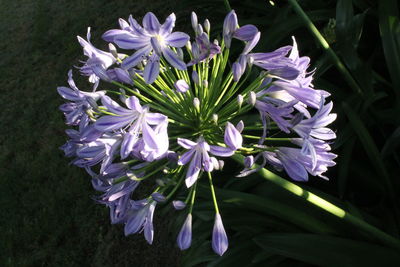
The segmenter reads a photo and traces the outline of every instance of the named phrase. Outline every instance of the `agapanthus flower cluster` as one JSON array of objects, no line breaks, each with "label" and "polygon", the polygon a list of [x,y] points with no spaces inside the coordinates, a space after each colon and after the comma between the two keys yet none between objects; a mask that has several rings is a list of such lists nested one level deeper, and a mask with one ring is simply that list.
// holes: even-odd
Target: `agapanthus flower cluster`
[{"label": "agapanthus flower cluster", "polygon": [[[235,12],[231,11],[225,18],[222,32],[216,40],[210,40],[210,23],[207,19],[200,25],[194,12],[191,17],[194,34],[192,38],[186,33],[174,31],[176,17],[171,13],[162,25],[153,13],[146,13],[141,24],[131,16],[127,20],[119,19],[119,28],[106,31],[102,37],[108,43],[108,51],[99,50],[90,41],[91,35],[89,27],[86,40],[78,36],[78,40],[83,49],[85,60],[77,67],[81,75],[88,76],[91,87],[88,91],[79,90],[73,79],[71,70],[68,74],[69,87],[59,87],[58,92],[67,102],[60,107],[66,118],[67,125],[77,127],[66,130],[69,140],[61,148],[76,166],[84,168],[91,175],[93,187],[100,193],[95,199],[109,208],[112,223],[124,224],[126,235],[142,232],[150,245],[154,239],[153,218],[156,206],[170,203],[178,210],[185,212],[187,216],[177,238],[178,247],[183,250],[190,247],[192,239],[192,212],[195,207],[197,183],[208,183],[215,208],[215,222],[212,231],[212,249],[221,256],[228,248],[228,242],[212,180],[219,176],[227,159],[236,155],[244,155],[244,169],[237,176],[242,177],[266,167],[282,170],[292,179],[298,181],[308,181],[308,175],[323,177],[328,167],[333,166],[336,155],[330,152],[330,142],[336,137],[334,132],[326,126],[337,118],[332,112],[332,103],[326,100],[330,93],[314,88],[312,82],[313,71],[308,71],[310,59],[299,55],[295,38],[291,46],[282,47],[272,52],[253,52],[262,35],[255,25],[239,25]],[[134,192],[144,180],[154,188],[144,199],[136,199]],[[231,46],[241,46],[244,50],[237,56],[229,57]],[[243,123],[249,114],[260,117],[256,122]]]}]

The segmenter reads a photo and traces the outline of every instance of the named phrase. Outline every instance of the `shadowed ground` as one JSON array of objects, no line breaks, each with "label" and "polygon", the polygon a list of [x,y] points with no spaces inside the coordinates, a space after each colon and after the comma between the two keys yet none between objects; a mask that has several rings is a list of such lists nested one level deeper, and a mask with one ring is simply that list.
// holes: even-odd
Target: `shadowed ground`
[{"label": "shadowed ground", "polygon": [[[93,43],[104,49],[107,43],[100,41],[101,34],[109,29],[118,27],[117,21],[119,17],[127,18],[131,14],[140,19],[147,11],[153,11],[163,21],[168,14],[173,11],[175,1],[168,1],[168,6],[162,1],[107,1],[103,0],[99,1],[45,1],[11,1],[5,0],[0,2],[0,89],[1,93],[0,104],[1,109],[0,118],[1,131],[0,144],[0,203],[1,207],[0,260],[2,266],[108,266],[176,266],[179,255],[175,242],[175,237],[168,232],[165,219],[155,217],[155,243],[151,246],[146,243],[142,234],[127,237],[123,237],[123,226],[110,226],[107,209],[101,205],[96,204],[91,198],[95,192],[91,187],[89,176],[82,170],[68,165],[68,161],[58,149],[66,140],[62,113],[57,110],[62,101],[56,90],[56,86],[67,85],[67,72],[72,66],[79,64],[78,60],[84,58],[75,35],[86,36],[87,25],[92,27]],[[81,90],[89,90],[86,81],[78,79],[77,83]]]}]

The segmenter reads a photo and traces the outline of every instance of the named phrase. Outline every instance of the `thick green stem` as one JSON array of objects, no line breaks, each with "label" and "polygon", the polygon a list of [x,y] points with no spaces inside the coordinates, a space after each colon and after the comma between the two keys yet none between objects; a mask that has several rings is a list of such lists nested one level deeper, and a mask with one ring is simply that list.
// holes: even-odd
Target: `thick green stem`
[{"label": "thick green stem", "polygon": [[301,18],[314,36],[331,58],[338,69],[343,75],[352,89],[357,93],[362,95],[362,90],[349,72],[334,51],[330,47],[328,43],[315,26],[310,19],[297,2],[296,0],[289,0],[289,2],[295,11]]},{"label": "thick green stem", "polygon": [[[367,233],[372,237],[387,245],[400,250],[400,240],[393,237],[377,228],[358,218],[347,212],[341,208],[310,192],[293,183],[288,181],[273,173],[263,168],[262,167],[258,173],[265,179],[273,183],[295,195],[303,199],[309,203],[319,208],[332,215],[337,217],[345,222],[350,224]],[[242,164],[244,159],[244,157],[240,155],[233,155],[232,158],[238,162]]]}]

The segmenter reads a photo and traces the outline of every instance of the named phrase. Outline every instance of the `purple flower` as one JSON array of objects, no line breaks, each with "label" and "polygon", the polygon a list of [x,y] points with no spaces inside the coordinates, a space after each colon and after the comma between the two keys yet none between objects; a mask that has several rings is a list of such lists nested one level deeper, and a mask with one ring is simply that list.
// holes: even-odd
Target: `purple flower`
[{"label": "purple flower", "polygon": [[138,99],[134,96],[132,96],[126,99],[125,103],[128,109],[124,108],[107,96],[103,96],[102,101],[103,105],[108,109],[108,111],[115,114],[115,116],[110,115],[101,117],[96,121],[95,126],[99,131],[107,132],[124,128],[128,128],[124,136],[121,146],[121,158],[124,159],[137,148],[144,157],[151,161],[165,155],[168,149],[169,144],[167,130],[168,120],[167,122],[167,117],[159,113],[150,113],[147,106],[141,106]]},{"label": "purple flower", "polygon": [[110,165],[114,159],[121,143],[122,136],[119,134],[104,134],[103,136],[95,141],[87,143],[83,145],[76,150],[77,159],[72,162],[79,167],[88,167],[93,166],[101,162],[100,174],[101,173]]},{"label": "purple flower", "polygon": [[221,217],[219,213],[216,213],[212,236],[212,247],[215,253],[216,253],[221,256],[224,254],[228,247],[228,240],[222,221]]},{"label": "purple flower", "polygon": [[207,34],[206,33],[202,33],[202,34],[196,37],[196,42],[193,42],[191,46],[191,52],[192,50],[193,59],[186,65],[189,66],[201,62],[207,59],[211,59],[217,54],[221,53],[221,47],[214,43],[211,43]]},{"label": "purple flower", "polygon": [[174,12],[166,19],[165,23],[161,25],[156,17],[153,13],[149,12],[143,17],[143,28],[134,20],[130,19],[131,25],[127,28],[130,30],[117,30],[113,32],[109,32],[106,36],[107,39],[112,39],[120,48],[137,50],[134,54],[123,60],[122,66],[125,70],[136,66],[145,58],[151,54],[147,61],[144,71],[144,78],[146,82],[150,84],[154,82],[158,75],[160,67],[160,56],[162,56],[174,67],[180,70],[186,70],[186,65],[170,47],[183,47],[190,38],[187,34],[180,32],[172,32],[175,25],[176,18]]},{"label": "purple flower", "polygon": [[90,31],[90,27],[88,27],[87,36],[87,41],[79,36],[77,36],[79,43],[83,47],[84,55],[88,57],[87,61],[83,63],[85,64],[80,68],[81,73],[85,76],[89,76],[89,81],[95,84],[93,88],[97,88],[100,78],[105,80],[109,80],[108,76],[105,71],[112,65],[116,62],[116,58],[112,54],[98,49],[94,47],[90,41],[91,35]]},{"label": "purple flower", "polygon": [[281,130],[287,133],[290,132],[289,128],[291,125],[288,119],[291,119],[293,117],[292,112],[294,111],[293,107],[298,101],[292,101],[287,103],[284,101],[270,97],[266,96],[262,96],[261,92],[256,95],[261,96],[256,99],[255,107],[259,110],[265,130],[266,130],[267,119],[270,118],[274,121]]},{"label": "purple flower", "polygon": [[334,103],[330,102],[324,106],[324,99],[321,99],[319,108],[315,114],[310,118],[301,121],[293,126],[292,128],[301,138],[307,139],[311,136],[318,139],[326,140],[336,139],[336,135],[331,129],[324,127],[331,123],[336,119],[336,114],[330,113]]},{"label": "purple flower", "polygon": [[67,103],[60,106],[60,109],[64,114],[66,118],[66,123],[69,125],[79,125],[82,130],[90,121],[88,116],[87,111],[92,109],[91,103],[96,101],[105,95],[105,91],[91,92],[84,92],[79,90],[76,86],[73,80],[72,75],[72,69],[68,73],[68,82],[71,87],[58,87],[57,89],[59,94],[65,99],[71,101]]},{"label": "purple flower", "polygon": [[213,169],[213,164],[208,153],[210,151],[210,147],[204,138],[200,137],[196,143],[187,139],[179,138],[177,140],[179,145],[190,150],[184,153],[178,161],[178,165],[185,165],[191,160],[187,171],[185,183],[188,188],[192,186],[196,181],[201,170],[204,170],[210,173]]},{"label": "purple flower", "polygon": [[217,146],[215,145],[210,145],[201,137],[195,142],[182,138],[177,139],[179,145],[189,150],[182,155],[178,161],[178,165],[186,165],[190,161],[185,181],[188,188],[192,186],[196,181],[201,170],[210,172],[214,169],[214,165],[220,167],[220,162],[214,163],[217,161],[208,155],[210,153],[216,156],[227,157],[232,156],[237,149],[241,147],[243,139],[239,132],[232,124],[228,122],[225,131],[224,139],[225,143],[228,147]]},{"label": "purple flower", "polygon": [[[314,176],[318,176],[325,179],[329,179],[322,174],[327,171],[327,168],[335,165],[334,159],[336,158],[336,155],[330,152],[330,146],[321,140],[312,139],[314,151],[314,153],[304,154],[300,148],[280,147],[274,152],[264,152],[263,157],[274,167],[279,170],[284,169],[289,176],[294,180],[299,181],[308,181],[308,173]],[[303,140],[295,140],[297,144],[302,146]]]},{"label": "purple flower", "polygon": [[291,46],[286,46],[278,49],[272,52],[266,53],[252,53],[248,55],[251,60],[253,64],[264,69],[268,71],[268,73],[274,76],[288,80],[293,80],[298,77],[300,72],[297,67],[293,60],[287,57],[286,56],[291,49]]},{"label": "purple flower", "polygon": [[192,238],[192,215],[189,213],[178,235],[177,239],[177,243],[179,247],[181,250],[185,250],[189,248],[191,244]]},{"label": "purple flower", "polygon": [[131,200],[131,206],[130,213],[126,222],[124,230],[126,236],[132,234],[134,234],[143,230],[146,241],[150,244],[152,244],[154,235],[153,222],[153,218],[156,202],[146,199],[136,201]]}]

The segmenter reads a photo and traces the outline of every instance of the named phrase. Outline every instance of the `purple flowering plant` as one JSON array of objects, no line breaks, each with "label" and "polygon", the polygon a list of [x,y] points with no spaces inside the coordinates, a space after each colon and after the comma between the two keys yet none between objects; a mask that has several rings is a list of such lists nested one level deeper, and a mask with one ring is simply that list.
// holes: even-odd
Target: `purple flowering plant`
[{"label": "purple flowering plant", "polygon": [[[66,130],[69,140],[61,148],[76,166],[84,168],[92,178],[92,186],[101,193],[96,200],[109,208],[112,223],[124,224],[125,235],[142,232],[150,245],[154,239],[153,218],[156,206],[171,202],[173,207],[188,214],[177,237],[178,248],[185,250],[192,245],[192,213],[196,198],[197,183],[207,179],[215,209],[215,220],[212,232],[212,249],[220,256],[228,249],[228,237],[225,231],[213,183],[223,169],[226,158],[241,159],[245,168],[236,176],[243,177],[267,167],[279,171],[284,171],[292,180],[306,182],[310,175],[328,179],[324,174],[334,164],[335,155],[331,151],[330,143],[336,138],[335,132],[326,127],[337,118],[332,112],[332,103],[327,100],[329,93],[313,87],[313,70],[308,70],[310,59],[300,55],[295,37],[292,44],[270,52],[253,52],[262,35],[255,25],[240,25],[235,12],[231,11],[225,18],[219,40],[210,40],[210,21],[199,24],[196,14],[192,13],[191,20],[194,34],[192,38],[186,33],[174,31],[176,15],[170,14],[162,25],[153,13],[149,12],[144,17],[141,24],[130,15],[129,20],[119,19],[119,29],[108,30],[102,37],[108,44],[108,51],[99,50],[90,41],[91,34],[89,27],[86,40],[77,36],[86,58],[78,68],[81,75],[88,76],[91,90],[82,91],[76,86],[70,70],[68,74],[68,87],[58,87],[58,92],[67,102],[59,107],[66,117],[66,124],[75,128]],[[138,200],[133,191],[145,180],[149,180],[155,187],[146,198]],[[245,123],[243,117],[255,111],[259,113],[259,121]],[[230,58],[230,47],[240,45],[244,48],[238,57]]]}]

